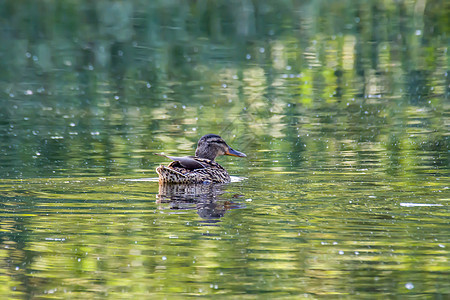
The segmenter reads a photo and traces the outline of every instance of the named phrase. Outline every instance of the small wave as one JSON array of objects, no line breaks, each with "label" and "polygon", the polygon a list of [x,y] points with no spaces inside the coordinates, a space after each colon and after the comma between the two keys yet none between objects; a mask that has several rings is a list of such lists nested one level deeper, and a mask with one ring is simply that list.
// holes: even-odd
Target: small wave
[{"label": "small wave", "polygon": [[232,176],[230,176],[232,184],[234,182],[239,182],[243,181],[247,179],[246,177]]},{"label": "small wave", "polygon": [[125,179],[125,181],[138,182],[158,182],[159,180],[159,178],[158,177],[155,177],[151,178],[143,178],[129,179]]},{"label": "small wave", "polygon": [[429,207],[440,206],[444,206],[441,204],[434,204],[418,203],[400,203],[400,206],[409,207]]}]

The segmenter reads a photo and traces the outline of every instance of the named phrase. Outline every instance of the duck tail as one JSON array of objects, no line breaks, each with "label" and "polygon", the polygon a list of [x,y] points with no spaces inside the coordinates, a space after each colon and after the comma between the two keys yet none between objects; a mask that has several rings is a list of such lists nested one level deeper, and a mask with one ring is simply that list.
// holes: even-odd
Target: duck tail
[{"label": "duck tail", "polygon": [[187,176],[173,169],[167,167],[163,165],[160,165],[160,166],[156,168],[156,172],[158,173],[160,182],[175,183],[182,183],[187,181]]}]

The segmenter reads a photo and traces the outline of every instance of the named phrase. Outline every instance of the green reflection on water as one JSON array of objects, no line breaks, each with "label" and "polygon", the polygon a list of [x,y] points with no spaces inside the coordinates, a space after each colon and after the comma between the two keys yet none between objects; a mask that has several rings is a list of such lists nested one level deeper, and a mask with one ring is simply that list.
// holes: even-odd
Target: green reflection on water
[{"label": "green reflection on water", "polygon": [[[418,297],[443,298],[450,293],[448,254],[448,123],[448,4],[444,1],[330,1],[288,2],[136,1],[3,1],[0,5],[0,177],[0,296],[12,298],[154,298],[201,295],[251,298],[258,297]],[[142,178],[156,177],[155,167],[164,162],[152,152],[192,155],[199,136],[215,132],[236,148],[248,154],[248,159],[219,158],[232,175],[248,179],[223,186],[180,187],[168,190]]]}]

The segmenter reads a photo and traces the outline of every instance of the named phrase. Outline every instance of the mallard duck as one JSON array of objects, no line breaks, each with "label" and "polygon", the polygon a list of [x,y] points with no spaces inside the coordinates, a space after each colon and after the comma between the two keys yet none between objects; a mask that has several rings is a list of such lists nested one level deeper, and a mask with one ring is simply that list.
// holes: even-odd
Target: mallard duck
[{"label": "mallard duck", "polygon": [[228,155],[240,157],[247,157],[244,153],[234,150],[219,136],[215,134],[207,134],[200,138],[195,152],[195,156],[177,157],[158,154],[157,155],[163,156],[173,161],[168,166],[160,165],[156,170],[159,176],[160,183],[203,183],[207,182],[220,183],[227,183],[231,181],[230,176],[226,170],[219,164],[215,160],[217,156],[224,155]]}]

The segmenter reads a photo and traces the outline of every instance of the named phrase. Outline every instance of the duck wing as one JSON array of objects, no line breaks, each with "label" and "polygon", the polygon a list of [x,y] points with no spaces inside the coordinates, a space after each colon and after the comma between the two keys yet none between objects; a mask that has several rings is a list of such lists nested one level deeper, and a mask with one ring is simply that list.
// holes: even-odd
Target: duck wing
[{"label": "duck wing", "polygon": [[168,158],[169,159],[177,162],[183,167],[190,170],[205,168],[206,166],[198,160],[197,160],[193,157],[188,156],[180,157],[170,156],[154,153],[157,155]]}]

